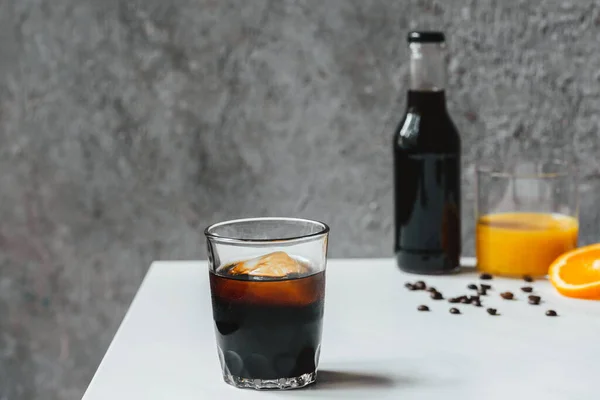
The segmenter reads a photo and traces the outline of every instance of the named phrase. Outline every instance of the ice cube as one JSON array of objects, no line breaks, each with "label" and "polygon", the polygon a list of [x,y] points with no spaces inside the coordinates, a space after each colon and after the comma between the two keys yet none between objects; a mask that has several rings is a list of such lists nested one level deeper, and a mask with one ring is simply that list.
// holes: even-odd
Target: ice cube
[{"label": "ice cube", "polygon": [[243,274],[253,276],[281,278],[293,274],[302,274],[308,272],[308,269],[302,264],[290,256],[286,252],[278,251],[238,263],[229,272],[234,275],[241,275]]}]

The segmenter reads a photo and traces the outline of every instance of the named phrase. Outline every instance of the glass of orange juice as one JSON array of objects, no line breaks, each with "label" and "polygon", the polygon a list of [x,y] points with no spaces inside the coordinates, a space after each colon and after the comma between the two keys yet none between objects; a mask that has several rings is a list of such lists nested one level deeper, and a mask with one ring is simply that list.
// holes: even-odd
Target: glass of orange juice
[{"label": "glass of orange juice", "polygon": [[560,161],[520,161],[501,168],[479,165],[477,169],[476,248],[477,265],[480,271],[498,275],[520,277],[525,275],[534,276],[545,276],[551,263],[561,254],[576,247],[578,235],[578,193],[576,168],[571,163]]}]

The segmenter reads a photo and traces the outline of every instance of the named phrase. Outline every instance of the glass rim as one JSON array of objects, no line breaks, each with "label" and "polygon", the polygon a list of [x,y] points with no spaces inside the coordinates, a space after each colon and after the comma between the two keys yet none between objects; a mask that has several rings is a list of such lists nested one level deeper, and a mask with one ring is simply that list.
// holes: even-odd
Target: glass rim
[{"label": "glass rim", "polygon": [[[320,237],[329,234],[330,228],[326,223],[316,220],[300,218],[286,217],[254,217],[247,218],[228,220],[212,224],[205,228],[204,233],[206,237],[220,242],[234,244],[259,244],[282,243],[293,243],[302,242],[306,240]],[[321,227],[318,231],[302,235],[291,236],[282,238],[261,239],[257,238],[244,238],[220,235],[212,232],[215,229],[224,226],[250,222],[260,222],[263,221],[274,221],[310,224]]]},{"label": "glass rim", "polygon": [[[524,173],[516,172],[509,172],[504,168],[478,162],[476,165],[476,174],[485,174],[491,177],[498,178],[525,179],[548,179],[575,176],[577,175],[578,169],[576,163],[570,161],[558,159],[550,159],[546,161],[540,161],[540,163],[546,163],[555,167],[555,171],[549,172],[528,172]],[[523,162],[517,160],[517,164]]]}]

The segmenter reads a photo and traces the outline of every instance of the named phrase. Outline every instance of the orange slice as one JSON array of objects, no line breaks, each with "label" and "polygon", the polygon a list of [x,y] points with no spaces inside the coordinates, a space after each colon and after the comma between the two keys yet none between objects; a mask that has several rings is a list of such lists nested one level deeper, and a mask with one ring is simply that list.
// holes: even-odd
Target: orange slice
[{"label": "orange slice", "polygon": [[549,269],[549,279],[559,293],[565,296],[584,299],[593,299],[600,300],[600,243],[579,248],[565,253],[557,258],[551,265]]}]

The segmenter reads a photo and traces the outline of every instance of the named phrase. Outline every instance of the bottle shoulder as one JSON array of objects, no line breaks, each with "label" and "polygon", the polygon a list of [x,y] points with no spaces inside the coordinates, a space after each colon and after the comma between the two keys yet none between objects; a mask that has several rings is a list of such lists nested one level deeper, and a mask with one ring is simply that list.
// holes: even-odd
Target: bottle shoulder
[{"label": "bottle shoulder", "polygon": [[408,110],[396,128],[394,135],[394,146],[408,150],[423,152],[459,152],[461,145],[460,135],[449,114],[445,112],[425,114]]}]

